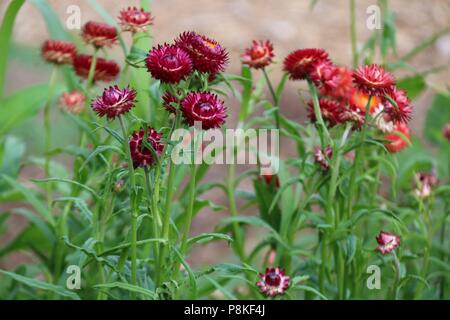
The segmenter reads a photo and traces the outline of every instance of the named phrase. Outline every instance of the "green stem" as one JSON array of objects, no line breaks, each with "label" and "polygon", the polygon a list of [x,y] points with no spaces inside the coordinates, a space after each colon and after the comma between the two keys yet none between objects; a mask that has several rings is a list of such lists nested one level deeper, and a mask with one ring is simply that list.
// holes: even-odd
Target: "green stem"
[{"label": "green stem", "polygon": [[131,281],[133,285],[137,285],[137,220],[138,213],[137,200],[137,195],[135,175],[133,163],[131,156],[131,153],[128,141],[128,133],[122,116],[118,116],[123,135],[124,143],[123,147],[125,152],[126,152],[129,172],[129,177],[131,185],[131,200],[130,198],[131,206],[131,264],[132,268],[131,273]]},{"label": "green stem", "polygon": [[307,79],[308,86],[312,97],[314,111],[316,119],[318,123],[318,132],[320,137],[322,150],[325,150],[326,146],[329,145],[333,148],[333,141],[325,124],[321,113],[320,104],[317,90],[313,82],[309,79]]},{"label": "green stem", "polygon": [[[230,215],[233,217],[237,217],[238,215],[236,203],[235,198],[235,166],[231,164],[228,167],[227,188],[226,186]],[[234,244],[233,246],[242,262],[246,263],[246,259],[244,247],[244,242],[242,238],[241,234],[239,230],[239,225],[237,222],[233,222],[232,226],[234,235]]]},{"label": "green stem", "polygon": [[396,254],[395,250],[392,252],[394,260],[394,265],[396,272],[396,276],[393,288],[392,296],[392,300],[397,300],[398,298],[398,286],[400,282],[401,278],[400,262]]},{"label": "green stem", "polygon": [[350,0],[350,21],[352,53],[352,60],[353,66],[354,68],[358,67],[359,61],[359,55],[357,45],[357,39],[356,18],[356,0]]},{"label": "green stem", "polygon": [[[154,239],[159,237],[158,226],[157,222],[158,220],[157,215],[158,217],[158,204],[152,196],[149,176],[149,171],[147,167],[144,167],[145,189],[148,201],[148,209],[149,213],[152,217],[153,221],[152,220],[153,235]],[[153,242],[153,249],[154,261],[157,262],[159,257],[159,247],[157,242]],[[156,263],[156,271],[155,269],[156,274],[159,274],[158,265]],[[158,184],[159,182],[154,181]]]},{"label": "green stem", "polygon": [[271,93],[273,99],[274,107],[276,107],[276,109],[274,113],[275,120],[277,129],[280,129],[280,115],[279,108],[280,108],[279,104],[279,100],[277,95],[274,89],[270,79],[265,68],[262,69],[262,70],[267,84]]}]

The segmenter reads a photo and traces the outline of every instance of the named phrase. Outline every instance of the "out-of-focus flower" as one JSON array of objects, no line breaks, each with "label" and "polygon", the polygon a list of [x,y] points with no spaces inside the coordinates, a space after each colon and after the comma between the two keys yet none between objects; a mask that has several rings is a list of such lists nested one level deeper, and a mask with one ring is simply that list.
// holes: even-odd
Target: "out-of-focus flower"
[{"label": "out-of-focus flower", "polygon": [[426,198],[430,196],[433,188],[434,187],[440,182],[434,173],[429,173],[421,172],[416,174],[415,183],[415,189],[414,191],[417,197],[422,198]]},{"label": "out-of-focus flower", "polygon": [[167,92],[163,95],[162,100],[163,98],[163,107],[170,113],[174,114],[176,113],[176,109],[173,105],[174,103],[177,104],[180,102],[176,96],[169,92]]},{"label": "out-of-focus flower", "polygon": [[[329,128],[333,127],[339,123],[339,115],[342,110],[341,106],[336,101],[329,99],[323,98],[319,100],[319,104],[322,116],[323,119],[328,122]],[[317,122],[316,116],[314,110],[314,105],[312,101],[308,103],[308,118],[313,122]]]},{"label": "out-of-focus flower", "polygon": [[450,140],[450,123],[448,123],[444,125],[443,130],[443,134],[444,138],[446,138],[449,142]]},{"label": "out-of-focus flower", "polygon": [[352,97],[354,91],[353,80],[352,74],[353,74],[352,70],[344,67],[334,67],[329,71],[325,71],[321,85],[321,93],[328,96],[342,100],[347,101]]},{"label": "out-of-focus flower", "polygon": [[259,288],[261,292],[265,295],[269,297],[273,297],[279,295],[283,295],[288,288],[290,279],[289,276],[286,276],[283,270],[279,267],[275,268],[267,268],[264,274],[259,274],[260,280],[256,284]]},{"label": "out-of-focus flower", "polygon": [[207,92],[190,92],[183,100],[181,104],[181,108],[185,121],[191,126],[195,124],[195,122],[201,122],[203,130],[207,130],[213,128],[219,128],[224,123],[227,116],[223,101],[218,99],[217,95]]},{"label": "out-of-focus flower", "polygon": [[270,186],[274,186],[277,190],[278,189],[280,185],[280,181],[278,175],[262,175],[262,177],[265,183]]},{"label": "out-of-focus flower", "polygon": [[394,128],[394,123],[391,119],[390,116],[385,113],[383,104],[379,104],[375,109],[373,113],[373,114],[375,125],[381,132],[385,133],[389,133],[393,132]]},{"label": "out-of-focus flower", "polygon": [[89,21],[83,26],[82,31],[82,36],[86,43],[92,45],[97,48],[107,47],[111,47],[113,45],[117,42],[118,36],[116,28],[108,24],[99,22]]},{"label": "out-of-focus flower", "polygon": [[294,51],[287,56],[284,61],[284,70],[288,73],[291,80],[303,80],[310,76],[314,70],[316,65],[324,62],[329,60],[328,55],[326,51],[322,49],[312,48],[305,49],[301,49]]},{"label": "out-of-focus flower", "polygon": [[154,19],[150,12],[145,11],[143,8],[131,7],[127,7],[129,8],[121,10],[119,17],[119,23],[122,29],[122,31],[135,33],[140,32],[145,32],[147,27],[153,23]]},{"label": "out-of-focus flower", "polygon": [[57,40],[46,40],[43,44],[41,50],[42,55],[44,59],[48,62],[56,64],[72,64],[73,60],[77,53],[75,45],[71,43],[65,41]]},{"label": "out-of-focus flower", "polygon": [[[369,101],[369,96],[361,91],[355,90],[352,95],[350,100],[350,104],[358,108],[363,111],[364,115],[365,113],[366,107]],[[370,108],[369,113],[372,114],[375,110],[375,109],[381,102],[381,101],[378,97],[372,96],[370,100]]]},{"label": "out-of-focus flower", "polygon": [[63,109],[71,113],[75,114],[79,114],[84,110],[85,106],[85,97],[83,93],[78,91],[74,91],[70,92],[64,92],[60,98],[60,101],[59,106]]},{"label": "out-of-focus flower", "polygon": [[381,230],[379,234],[376,238],[378,245],[376,248],[379,252],[383,254],[383,255],[391,252],[395,249],[400,245],[400,236],[386,232],[382,231]]},{"label": "out-of-focus flower", "polygon": [[[111,60],[106,60],[102,58],[98,58],[96,64],[94,76],[94,81],[100,81],[109,82],[114,80],[120,72],[120,68],[117,63]],[[75,71],[78,76],[82,78],[87,79],[88,77],[93,57],[89,55],[80,54],[75,57],[73,65]]]},{"label": "out-of-focus flower", "polygon": [[124,180],[121,179],[117,181],[114,185],[114,192],[118,193],[122,192],[124,185]]},{"label": "out-of-focus flower", "polygon": [[394,122],[400,122],[407,123],[411,118],[412,110],[410,102],[407,96],[405,91],[401,90],[396,90],[398,89],[394,88],[387,94],[396,104],[396,106],[394,105],[387,99],[384,101],[385,111]]},{"label": "out-of-focus flower", "polygon": [[315,162],[320,165],[320,166],[323,171],[327,171],[329,168],[329,161],[332,157],[332,149],[330,145],[328,145],[325,150],[325,152],[323,151],[321,147],[317,146],[314,148],[314,154],[313,154]]},{"label": "out-of-focus flower", "polygon": [[273,47],[272,43],[268,40],[264,41],[259,41],[253,40],[251,47],[245,49],[245,53],[241,56],[242,62],[252,68],[257,69],[263,68],[267,66],[271,63],[273,58],[274,58]]},{"label": "out-of-focus flower", "polygon": [[[384,138],[389,141],[389,142],[385,144],[385,146],[389,152],[394,153],[400,152],[402,150],[407,147],[410,139],[410,131],[407,125],[399,122],[395,124],[393,132],[385,136]],[[406,138],[407,140],[404,139]]]},{"label": "out-of-focus flower", "polygon": [[201,72],[212,74],[216,74],[225,70],[225,68],[228,62],[228,52],[215,40],[202,35],[200,35],[194,32],[183,32],[175,41],[176,45],[184,49],[188,53],[192,60],[194,68],[195,69]]},{"label": "out-of-focus flower", "polygon": [[362,110],[353,104],[349,104],[348,108],[344,108],[342,112],[339,113],[338,117],[338,121],[341,123],[349,122],[353,123],[353,127],[354,129],[358,129],[362,127],[364,125],[365,121],[365,111]]},{"label": "out-of-focus flower", "polygon": [[159,45],[158,47],[152,49],[149,53],[146,59],[147,70],[150,72],[153,78],[160,80],[165,83],[175,84],[184,79],[192,72],[192,61],[187,52],[177,46],[164,44],[164,46]]},{"label": "out-of-focus flower", "polygon": [[368,95],[382,97],[386,94],[391,90],[395,83],[394,77],[388,72],[383,69],[380,65],[376,64],[366,65],[360,67],[354,71],[353,76],[353,80],[355,85],[357,89],[363,92]]},{"label": "out-of-focus flower", "polygon": [[134,168],[151,166],[156,162],[155,155],[159,156],[163,152],[164,146],[160,141],[162,136],[152,128],[147,128],[147,141],[153,148],[154,152],[144,145],[143,146],[143,142],[145,135],[145,131],[146,130],[142,129],[133,133],[129,141],[130,150]]},{"label": "out-of-focus flower", "polygon": [[127,113],[130,109],[134,107],[137,101],[135,99],[137,94],[135,90],[128,87],[120,90],[118,86],[110,86],[109,88],[105,88],[102,95],[97,98],[92,104],[92,109],[101,117],[105,116],[109,119],[113,119],[123,114]]}]

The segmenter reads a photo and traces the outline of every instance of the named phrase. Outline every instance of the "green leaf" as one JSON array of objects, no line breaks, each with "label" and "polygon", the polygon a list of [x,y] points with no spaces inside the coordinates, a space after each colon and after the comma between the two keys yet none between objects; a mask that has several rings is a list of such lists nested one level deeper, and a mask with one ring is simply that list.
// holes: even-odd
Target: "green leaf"
[{"label": "green leaf", "polygon": [[94,288],[101,289],[107,288],[108,289],[117,288],[129,291],[130,292],[137,293],[149,298],[153,299],[157,299],[157,295],[153,292],[147,289],[137,286],[122,282],[113,282],[111,283],[110,283],[95,285]]},{"label": "green leaf", "polygon": [[21,184],[17,181],[6,175],[2,175],[2,178],[14,188],[22,194],[25,198],[41,216],[45,218],[54,228],[55,222],[54,218],[51,213],[48,209],[38,198],[33,191],[26,188]]},{"label": "green leaf", "polygon": [[238,300],[238,298],[231,292],[212,278],[208,276],[204,276],[204,278],[208,280],[216,289],[223,293],[223,294],[227,299],[232,300]]},{"label": "green leaf", "polygon": [[431,142],[436,144],[443,143],[448,143],[443,136],[442,131],[444,125],[449,121],[450,117],[450,95],[438,94],[434,96],[431,107],[428,111],[426,117],[425,122],[424,133],[426,138]]},{"label": "green leaf", "polygon": [[406,77],[398,80],[397,83],[397,87],[406,91],[409,99],[413,100],[417,98],[427,87],[427,85],[423,76],[421,75],[416,75],[414,76]]},{"label": "green leaf", "polygon": [[[23,141],[13,136],[7,136],[3,143],[0,146],[0,175],[3,174],[7,175],[11,177],[17,177],[20,169],[21,161],[23,155],[25,151],[25,145]],[[4,187],[4,183],[2,180],[0,183],[0,191]]]},{"label": "green leaf", "polygon": [[43,183],[50,182],[60,182],[67,183],[78,186],[79,187],[89,192],[96,198],[100,198],[94,189],[86,185],[73,180],[68,179],[56,178],[48,178],[44,179],[32,179],[33,182],[38,182],[36,183],[45,182]]},{"label": "green leaf", "polygon": [[188,245],[190,246],[196,243],[203,244],[216,240],[224,240],[228,242],[232,242],[233,240],[229,235],[220,233],[203,233],[188,240]]},{"label": "green leaf", "polygon": [[76,197],[60,197],[62,198],[55,199],[54,202],[65,202],[70,201],[68,202],[73,202],[75,205],[80,211],[84,219],[91,224],[93,223],[93,214],[89,208],[88,207],[86,203],[83,199]]},{"label": "green leaf", "polygon": [[7,64],[8,55],[14,22],[18,13],[25,1],[26,0],[12,0],[6,10],[4,17],[2,19],[2,23],[0,27],[0,44],[1,42],[0,51],[0,101],[2,100],[4,91],[4,86],[7,68],[8,62]]},{"label": "green leaf", "polygon": [[308,286],[300,285],[298,285],[294,287],[296,289],[311,292],[315,294],[319,297],[324,300],[328,300],[328,298],[321,293],[316,289],[312,287]]},{"label": "green leaf", "polygon": [[0,269],[0,273],[13,279],[21,283],[30,287],[47,291],[50,291],[60,296],[68,298],[75,300],[80,300],[79,296],[75,293],[64,288],[60,286],[58,286],[45,282],[31,278],[27,277],[14,273],[3,270]]}]

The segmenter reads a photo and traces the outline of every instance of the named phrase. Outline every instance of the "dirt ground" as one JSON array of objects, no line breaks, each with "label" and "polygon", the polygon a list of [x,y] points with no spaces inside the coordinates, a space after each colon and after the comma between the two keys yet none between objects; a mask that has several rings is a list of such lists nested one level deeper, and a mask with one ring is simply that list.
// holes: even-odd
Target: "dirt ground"
[{"label": "dirt ground", "polygon": [[[155,43],[169,42],[181,32],[187,30],[194,30],[217,39],[230,51],[231,62],[227,72],[232,73],[239,72],[240,66],[239,56],[252,39],[270,39],[274,44],[276,55],[279,62],[293,49],[305,47],[324,47],[336,63],[350,66],[351,60],[348,0],[319,0],[312,11],[308,0],[153,0],[152,12],[156,18],[153,30]],[[396,13],[398,53],[401,57],[431,34],[450,26],[450,0],[393,0],[389,3]],[[37,47],[48,37],[44,23],[36,9],[27,1],[18,17],[14,30],[14,41]],[[450,55],[450,35],[447,35],[425,52],[417,56],[411,63],[419,70],[426,70],[436,66],[449,65]],[[9,67],[7,91],[11,92],[29,84],[40,82],[48,76],[21,66],[14,62]],[[303,121],[305,114],[303,108],[299,104],[298,93],[298,83],[290,82],[287,87],[281,103],[281,110],[293,120]],[[68,17],[66,10],[68,5],[80,5],[83,22],[102,19],[89,6],[87,0],[49,0],[63,21]],[[223,243],[215,243],[204,247],[197,248],[191,259],[195,264],[216,262],[231,252]],[[431,101],[433,91],[429,90],[415,101],[415,114],[411,125],[414,133],[420,135],[425,113]],[[357,0],[357,22],[359,46],[370,37],[371,31],[366,28],[366,8],[375,3],[375,0]],[[194,222],[193,234],[205,231],[211,231],[219,218],[226,216],[226,212],[218,214],[203,210]],[[442,89],[449,85],[450,69],[428,77],[427,81],[431,87]],[[113,16],[117,16],[124,1],[98,0]],[[208,175],[208,179],[223,179],[225,170],[220,167]],[[227,205],[221,193],[210,193],[206,195],[217,203]],[[227,101],[231,115],[231,122],[237,113],[236,101],[232,100]],[[273,69],[272,73],[276,83],[281,77],[281,67],[279,63]],[[19,222],[11,222],[10,229],[16,231],[24,225]],[[3,1],[0,5],[0,15],[4,13],[6,5],[10,1]],[[283,144],[281,150],[282,158],[289,155],[288,148],[283,149]],[[126,1],[127,6],[138,5],[139,1]],[[0,262],[12,267],[13,260]],[[115,55],[120,59],[120,53],[117,49]]]}]

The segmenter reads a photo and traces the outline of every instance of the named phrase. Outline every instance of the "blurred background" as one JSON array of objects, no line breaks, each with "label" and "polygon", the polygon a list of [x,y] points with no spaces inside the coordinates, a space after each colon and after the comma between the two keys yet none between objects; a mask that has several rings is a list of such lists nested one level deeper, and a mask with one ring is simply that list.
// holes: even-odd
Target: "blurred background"
[{"label": "blurred background", "polygon": [[[156,19],[152,31],[154,44],[170,42],[181,32],[191,30],[207,35],[219,41],[230,53],[230,64],[226,73],[240,73],[240,55],[253,39],[270,39],[273,43],[278,64],[272,66],[271,75],[276,84],[282,77],[281,62],[288,53],[296,48],[319,47],[326,49],[335,63],[351,66],[351,53],[349,7],[347,0],[316,0],[153,0],[151,10]],[[27,1],[18,15],[14,28],[13,41],[7,74],[6,95],[31,84],[47,82],[51,69],[39,57],[40,44],[49,37],[44,20],[37,8]],[[407,0],[391,0],[389,5],[396,15],[397,56],[402,56],[432,35],[450,26],[450,0],[413,1]],[[439,72],[426,75],[426,84],[433,89],[422,92],[414,101],[414,117],[411,123],[413,133],[421,138],[425,112],[430,104],[435,91],[444,90],[450,83],[450,35],[447,33],[426,50],[416,56],[409,62],[419,71],[426,71],[438,67],[446,67]],[[281,112],[293,120],[301,122],[305,120],[305,110],[297,92],[302,84],[289,81],[281,102]],[[101,17],[90,5],[90,0],[48,0],[64,24],[69,15],[66,9],[72,4],[81,8],[81,25],[90,20],[103,21]],[[30,153],[40,149],[42,133],[39,119],[29,119],[13,133],[25,139]],[[223,256],[232,252],[222,243],[214,243],[196,250],[191,259],[194,263],[211,263],[223,260]],[[356,11],[357,20],[358,46],[362,46],[373,32],[366,27],[367,14],[366,10],[370,5],[377,4],[375,0],[358,0]],[[193,233],[213,231],[216,221],[228,214],[225,210],[217,214],[204,209],[194,221]],[[139,0],[127,1],[97,0],[115,18],[124,6],[139,6]],[[20,219],[9,219],[7,236],[0,238],[0,246],[23,228],[25,222]],[[25,253],[19,256],[10,256],[0,261],[0,268],[9,268],[32,257]],[[41,172],[29,168],[23,170],[21,179],[25,182],[32,177],[43,177]],[[237,112],[237,103],[231,96],[227,101],[231,124]],[[222,193],[212,193],[204,196],[219,204],[227,205]],[[225,176],[220,168],[213,169],[208,179],[221,179]],[[119,45],[110,55],[119,61],[124,61]],[[0,5],[0,17],[4,14],[6,8],[10,1],[3,0]],[[76,133],[69,128],[59,128],[68,136]],[[281,156],[287,156],[289,151],[281,145]],[[60,136],[59,144],[64,144],[64,135]],[[399,71],[396,76],[402,77],[405,72]],[[72,30],[75,35],[80,30]],[[255,77],[261,76],[255,72]]]}]

